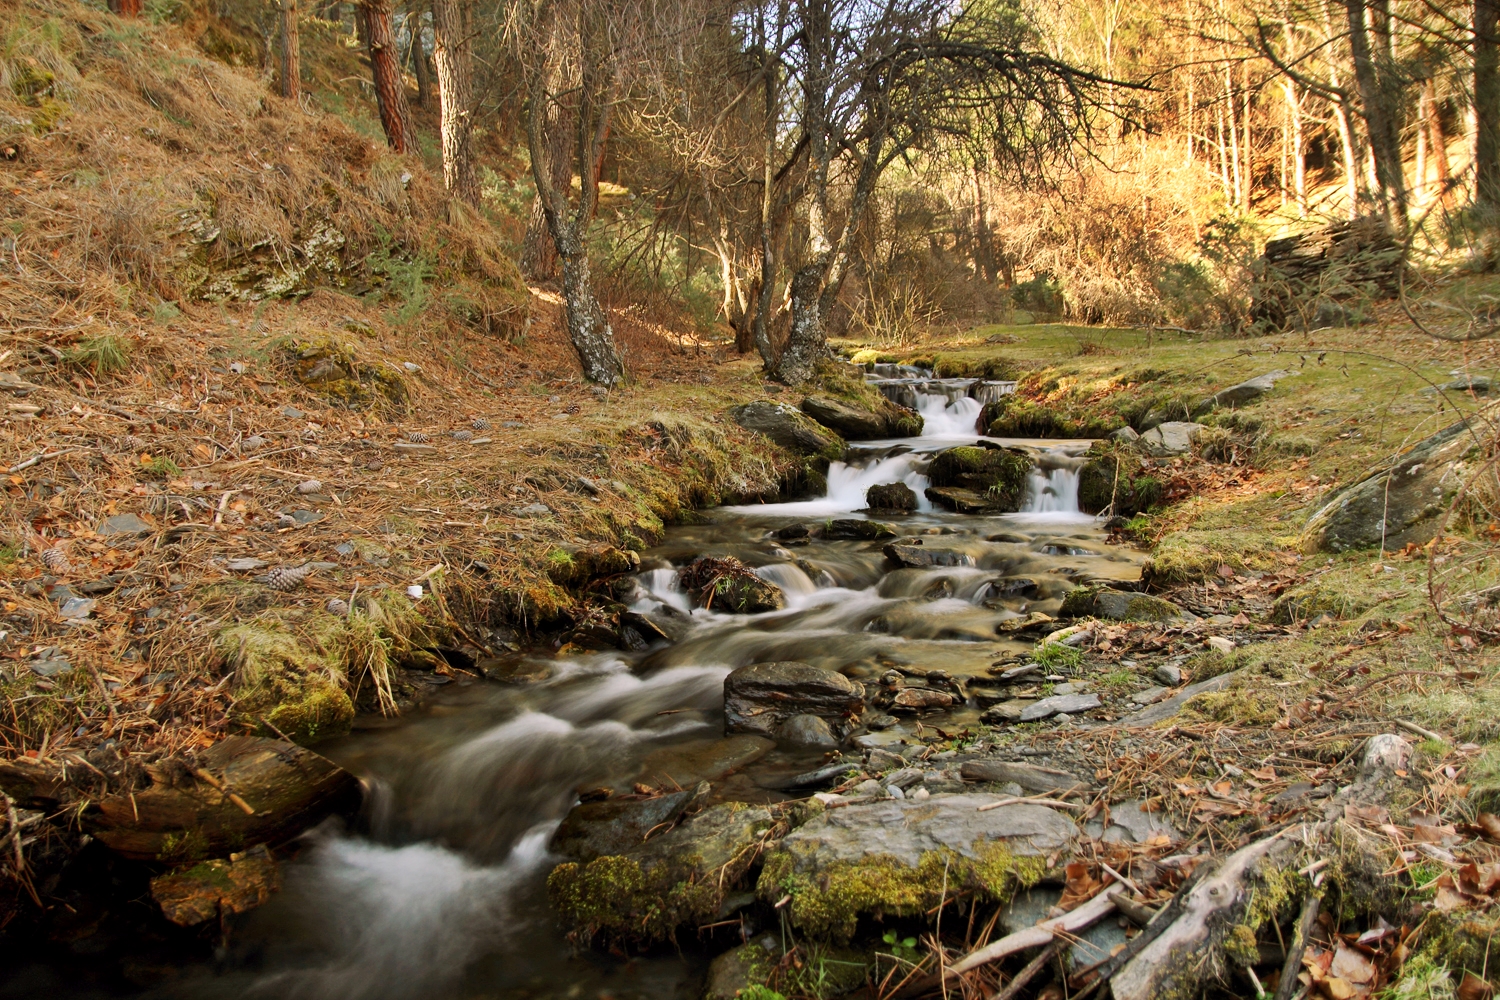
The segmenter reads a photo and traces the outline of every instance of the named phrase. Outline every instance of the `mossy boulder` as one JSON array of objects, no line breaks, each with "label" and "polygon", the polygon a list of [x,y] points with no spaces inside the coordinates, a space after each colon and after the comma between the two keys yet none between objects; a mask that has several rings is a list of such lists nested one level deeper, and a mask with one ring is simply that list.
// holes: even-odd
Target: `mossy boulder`
[{"label": "mossy boulder", "polygon": [[217,639],[217,653],[234,668],[235,717],[262,730],[286,735],[303,744],[349,732],[355,712],[340,665],[331,654],[294,634],[278,621],[262,617],[222,631]]},{"label": "mossy boulder", "polygon": [[920,434],[924,419],[914,411],[896,405],[878,394],[872,393],[864,399],[856,401],[823,394],[806,396],[801,403],[801,410],[814,420],[849,440],[868,440],[891,437],[908,437]]},{"label": "mossy boulder", "polygon": [[866,507],[871,510],[911,512],[917,510],[918,502],[915,492],[904,483],[897,482],[888,484],[872,486],[866,491]]},{"label": "mossy boulder", "polygon": [[1315,580],[1290,589],[1278,597],[1272,607],[1271,619],[1276,624],[1289,625],[1307,622],[1324,615],[1337,619],[1354,618],[1374,606],[1369,595],[1354,588],[1340,588],[1329,582]]},{"label": "mossy boulder", "polygon": [[701,557],[679,571],[679,580],[684,590],[693,595],[705,608],[739,614],[753,614],[783,609],[786,597],[779,588],[761,578],[737,559],[730,557]]},{"label": "mossy boulder", "polygon": [[389,413],[404,413],[410,393],[404,378],[389,366],[362,363],[352,345],[330,340],[307,343],[289,341],[283,347],[283,356],[297,381],[337,405],[356,409],[370,408]]},{"label": "mossy boulder", "polygon": [[761,898],[772,903],[791,895],[787,913],[793,925],[808,935],[848,940],[860,916],[919,916],[938,904],[941,894],[968,893],[985,900],[1007,900],[1017,887],[1035,884],[1045,872],[1047,855],[1067,849],[1078,832],[1072,821],[1054,810],[1022,802],[980,812],[979,807],[1000,801],[997,796],[943,794],[920,800],[886,800],[823,812],[787,835],[768,855],[756,888]]},{"label": "mossy boulder", "polygon": [[756,845],[777,824],[778,816],[768,807],[727,802],[704,810],[669,832],[655,836],[627,852],[597,857],[587,863],[569,862],[556,866],[547,879],[549,898],[573,936],[586,942],[599,938],[611,943],[645,943],[669,939],[679,926],[706,923],[715,917],[727,896],[738,889],[758,856]]},{"label": "mossy boulder", "polygon": [[1073,589],[1065,598],[1059,613],[1065,617],[1091,617],[1117,621],[1176,622],[1195,618],[1170,601],[1145,594],[1121,591],[1103,587],[1082,587]]},{"label": "mossy boulder", "polygon": [[1160,480],[1143,472],[1143,465],[1137,454],[1128,448],[1096,444],[1090,451],[1084,464],[1080,467],[1078,501],[1082,512],[1098,515],[1107,511],[1114,515],[1129,516],[1145,511],[1160,501],[1164,491]]},{"label": "mossy boulder", "polygon": [[931,461],[927,473],[933,488],[957,488],[985,495],[1000,510],[1010,512],[1019,510],[1026,498],[1028,479],[1034,463],[1030,455],[1018,449],[963,446],[940,451]]},{"label": "mossy boulder", "polygon": [[838,459],[844,451],[844,442],[791,405],[767,400],[758,400],[729,409],[726,415],[739,426],[765,437],[782,447],[794,452],[817,459],[824,463]]},{"label": "mossy boulder", "polygon": [[1008,394],[986,405],[981,416],[981,422],[989,436],[1016,438],[1103,438],[1126,424],[1122,418],[1112,413],[1094,414],[1082,408],[1071,410],[1055,404],[1044,405],[1017,394]]}]

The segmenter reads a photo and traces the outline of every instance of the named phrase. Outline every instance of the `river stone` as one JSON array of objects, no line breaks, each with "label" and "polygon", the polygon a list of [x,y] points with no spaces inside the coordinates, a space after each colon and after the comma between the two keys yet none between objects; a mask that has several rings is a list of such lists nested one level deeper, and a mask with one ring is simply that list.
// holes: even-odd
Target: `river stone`
[{"label": "river stone", "polygon": [[1195,620],[1197,616],[1192,615],[1170,601],[1144,594],[1105,588],[1079,588],[1069,592],[1059,613],[1065,617],[1090,617],[1120,621],[1173,622]]},{"label": "river stone", "polygon": [[124,534],[137,535],[146,535],[155,530],[153,526],[134,514],[125,513],[111,516],[100,523],[96,529],[96,534],[103,536]]},{"label": "river stone", "polygon": [[980,721],[988,725],[995,725],[1019,722],[1023,712],[1034,700],[1016,698],[991,706],[982,713]]},{"label": "river stone", "polygon": [[775,735],[777,743],[784,745],[831,748],[837,746],[839,742],[826,720],[819,716],[810,714],[802,714],[790,717],[777,728]]},{"label": "river stone", "polygon": [[858,715],[863,706],[864,687],[831,669],[793,661],[748,664],[735,670],[725,678],[725,712],[727,732],[772,735],[783,722],[795,715],[810,714],[828,719],[837,730],[847,731],[849,718]]},{"label": "river stone", "polygon": [[1408,542],[1423,542],[1431,537],[1436,516],[1446,509],[1463,479],[1475,441],[1466,422],[1460,421],[1420,442],[1393,462],[1343,489],[1310,517],[1302,537],[1303,548],[1338,552],[1383,544],[1390,549],[1398,549]]},{"label": "river stone", "polygon": [[246,912],[266,903],[281,886],[279,869],[275,861],[262,849],[260,853],[251,853],[233,860],[213,860],[182,868],[150,880],[151,894],[168,920],[181,926],[191,926]]},{"label": "river stone", "polygon": [[1024,708],[1020,717],[1021,722],[1037,721],[1058,714],[1074,715],[1101,707],[1100,697],[1096,694],[1076,694],[1048,697],[1040,700]]},{"label": "river stone", "polygon": [[709,794],[712,785],[702,781],[696,787],[650,798],[618,797],[592,802],[584,802],[573,807],[556,830],[548,846],[549,851],[563,857],[586,862],[600,856],[623,853],[643,843],[651,830],[676,822],[690,805]]},{"label": "river stone", "polygon": [[1371,777],[1383,771],[1403,770],[1408,767],[1413,748],[1409,741],[1398,735],[1386,733],[1371,737],[1367,742],[1359,768],[1360,774],[1365,777]]},{"label": "river stone", "polygon": [[833,519],[823,528],[822,537],[826,540],[872,540],[880,538],[893,537],[899,533],[894,526],[883,522],[856,518]]},{"label": "river stone", "polygon": [[953,694],[928,688],[904,688],[896,694],[891,706],[891,711],[918,711],[932,709],[950,708],[955,702]]},{"label": "river stone", "polygon": [[904,483],[899,482],[873,486],[866,491],[866,507],[872,510],[904,511],[908,512],[917,510],[918,503],[916,495],[912,489]]},{"label": "river stone", "polygon": [[972,515],[984,515],[1004,513],[1012,513],[1019,508],[1002,505],[985,493],[958,487],[930,487],[923,491],[928,500],[945,509],[956,513]]},{"label": "river stone", "polygon": [[742,734],[715,740],[703,740],[663,747],[647,755],[642,762],[639,780],[669,787],[673,784],[685,787],[706,780],[717,780],[760,759],[774,748],[774,742],[759,735]]},{"label": "river stone", "polygon": [[1028,791],[1043,792],[1068,789],[1089,784],[1075,775],[1066,771],[1029,764],[986,759],[965,762],[960,769],[961,779],[971,782],[993,782],[1000,783],[1013,782]]},{"label": "river stone", "polygon": [[151,770],[152,784],[129,795],[108,795],[99,800],[97,811],[84,814],[86,830],[117,853],[134,860],[194,860],[240,850],[256,844],[284,840],[337,811],[356,806],[360,797],[359,782],[350,774],[314,752],[287,742],[249,736],[230,736],[197,755],[195,764],[251,807],[249,815],[207,781],[193,776],[187,767],[157,766]]},{"label": "river stone", "polygon": [[1103,834],[1102,839],[1112,842],[1127,840],[1143,844],[1155,836],[1165,836],[1174,842],[1181,840],[1181,835],[1161,812],[1146,812],[1137,799],[1109,806],[1111,825]]},{"label": "river stone", "polygon": [[762,939],[743,944],[714,958],[710,963],[703,1000],[737,1000],[754,986],[763,986],[767,973],[776,967],[779,958],[774,951],[776,944],[775,938],[766,934]]},{"label": "river stone", "polygon": [[1169,421],[1160,424],[1143,433],[1137,442],[1137,446],[1146,454],[1155,457],[1169,457],[1190,453],[1194,441],[1204,428],[1203,424],[1179,421]]},{"label": "river stone", "polygon": [[1182,680],[1182,673],[1180,667],[1172,664],[1161,664],[1154,668],[1152,676],[1158,683],[1166,687],[1174,687],[1180,684]]},{"label": "river stone", "polygon": [[804,398],[801,403],[801,410],[815,421],[849,440],[869,440],[888,436],[886,419],[880,414],[827,395],[817,395]]},{"label": "river stone", "polygon": [[920,545],[889,543],[882,550],[890,561],[904,568],[959,567],[971,567],[975,565],[974,557],[968,553]]},{"label": "river stone", "polygon": [[1275,370],[1224,389],[1199,402],[1192,410],[1192,417],[1199,417],[1221,407],[1238,407],[1256,399],[1273,389],[1276,382],[1285,378],[1292,377],[1292,373],[1282,370]]},{"label": "river stone", "polygon": [[1140,435],[1136,430],[1128,425],[1126,425],[1108,435],[1108,439],[1128,444],[1133,443],[1139,440]]},{"label": "river stone", "polygon": [[829,459],[836,458],[843,450],[843,442],[794,407],[788,404],[763,400],[758,400],[729,409],[728,415],[738,425],[768,438],[780,446],[805,455],[814,455]]}]

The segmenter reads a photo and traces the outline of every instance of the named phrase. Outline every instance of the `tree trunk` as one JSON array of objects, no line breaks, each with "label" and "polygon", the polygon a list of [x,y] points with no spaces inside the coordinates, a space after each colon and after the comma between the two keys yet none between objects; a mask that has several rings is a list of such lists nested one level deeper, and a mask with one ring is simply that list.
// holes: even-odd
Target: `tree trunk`
[{"label": "tree trunk", "polygon": [[418,105],[425,110],[432,106],[433,79],[422,39],[423,27],[420,13],[407,15],[407,26],[411,36],[410,56],[418,87]]},{"label": "tree trunk", "polygon": [[[548,281],[557,278],[558,254],[548,227],[543,200],[539,191],[534,199],[520,255],[520,270],[533,281]],[[547,162],[550,166],[550,184],[556,190],[566,192],[570,189],[573,170],[569,142],[572,131],[572,117],[561,102],[549,102],[544,114],[543,134],[548,140]],[[547,89],[556,93],[561,84],[554,70]]]},{"label": "tree trunk", "polygon": [[298,24],[299,13],[296,0],[280,0],[279,6],[281,59],[280,70],[280,88],[281,96],[295,101],[300,97],[300,50]]},{"label": "tree trunk", "polygon": [[1449,210],[1453,205],[1453,191],[1449,184],[1450,170],[1447,152],[1447,139],[1444,133],[1441,117],[1441,109],[1437,101],[1434,81],[1430,78],[1426,83],[1428,95],[1428,112],[1427,123],[1430,153],[1435,167],[1438,188],[1444,209]]},{"label": "tree trunk", "polygon": [[418,150],[417,136],[413,126],[400,71],[399,58],[392,28],[392,10],[390,0],[365,0],[362,6],[365,11],[369,53],[381,123],[391,148],[400,155]]},{"label": "tree trunk", "polygon": [[[777,261],[775,255],[774,204],[776,138],[779,115],[777,78],[768,62],[764,67],[762,158],[762,187],[760,207],[760,279],[753,328],[753,342],[762,359],[764,371],[772,371],[775,365],[775,355],[770,332]],[[760,50],[768,61],[766,28],[762,14],[758,13],[756,22]]]},{"label": "tree trunk", "polygon": [[1305,218],[1307,213],[1305,142],[1300,99],[1295,81],[1284,78],[1282,82],[1290,128],[1290,155],[1292,171],[1292,183],[1299,216]]},{"label": "tree trunk", "polygon": [[109,9],[114,13],[123,17],[140,17],[142,10],[142,0],[109,0]]},{"label": "tree trunk", "polygon": [[1365,0],[1346,0],[1351,55],[1373,162],[1380,211],[1387,222],[1398,229],[1404,229],[1406,216],[1406,200],[1399,130],[1392,83],[1379,73],[1366,28]]},{"label": "tree trunk", "polygon": [[1475,0],[1473,13],[1474,27],[1474,109],[1476,132],[1475,157],[1475,202],[1486,207],[1500,207],[1500,0]]},{"label": "tree trunk", "polygon": [[362,3],[356,2],[353,8],[353,16],[356,39],[361,46],[369,47],[369,18],[367,9]]},{"label": "tree trunk", "polygon": [[479,192],[472,155],[472,64],[466,9],[460,6],[460,0],[432,0],[435,44],[434,53],[440,92],[441,116],[441,142],[445,184],[450,196],[472,206],[479,205]]},{"label": "tree trunk", "polygon": [[561,256],[566,321],[571,341],[580,359],[585,377],[590,381],[609,386],[616,384],[623,375],[623,367],[615,346],[611,327],[591,288],[589,259],[579,240],[570,240],[574,245],[574,251]]},{"label": "tree trunk", "polygon": [[791,283],[791,326],[787,345],[778,362],[776,374],[779,380],[791,386],[798,386],[808,381],[815,374],[818,364],[827,356],[827,347],[820,307],[826,272],[825,266],[819,262],[804,266],[794,273]]},{"label": "tree trunk", "polygon": [[1425,80],[1419,90],[1417,113],[1416,144],[1413,174],[1412,199],[1413,208],[1419,211],[1423,208],[1427,200],[1428,151],[1427,144],[1428,133],[1427,120],[1429,114],[1428,91]]}]

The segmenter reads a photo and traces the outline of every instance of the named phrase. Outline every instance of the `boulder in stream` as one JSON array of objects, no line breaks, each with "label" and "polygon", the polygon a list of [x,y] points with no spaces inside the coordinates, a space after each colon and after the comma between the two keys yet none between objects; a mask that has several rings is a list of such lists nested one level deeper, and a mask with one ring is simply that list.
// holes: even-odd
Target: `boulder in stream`
[{"label": "boulder in stream", "polygon": [[878,521],[854,518],[843,518],[830,520],[822,530],[823,540],[872,540],[880,538],[893,537],[899,533],[893,525]]},{"label": "boulder in stream", "polygon": [[971,567],[976,564],[973,556],[968,553],[955,550],[916,544],[890,543],[883,547],[884,554],[892,563],[905,568],[953,567],[960,566]]},{"label": "boulder in stream", "polygon": [[795,661],[750,664],[735,670],[725,678],[725,708],[726,730],[731,733],[746,733],[773,736],[785,721],[796,715],[814,715],[827,719],[837,733],[847,732],[851,720],[863,709],[864,686],[833,670]]},{"label": "boulder in stream", "polygon": [[770,439],[775,443],[794,452],[827,460],[837,459],[843,453],[844,445],[839,438],[789,404],[761,399],[729,409],[728,415],[736,424]]},{"label": "boulder in stream", "polygon": [[150,766],[152,785],[132,793],[107,795],[82,817],[87,831],[117,853],[136,860],[189,861],[218,856],[252,845],[286,840],[334,812],[357,806],[360,796],[359,783],[351,774],[310,750],[288,742],[248,736],[231,736],[199,754],[192,764],[171,758],[170,766]]},{"label": "boulder in stream", "polygon": [[[934,489],[956,488],[980,494],[999,512],[1014,512],[1020,509],[1026,498],[1029,478],[1034,463],[1030,455],[1019,449],[971,446],[944,449],[932,459],[927,474]],[[943,503],[930,489],[927,495],[936,502]]]},{"label": "boulder in stream", "polygon": [[789,894],[788,916],[793,925],[809,935],[848,939],[862,914],[919,915],[937,905],[941,893],[972,892],[977,898],[1004,899],[1019,885],[1033,885],[1046,870],[1046,856],[1069,847],[1078,832],[1071,818],[1045,806],[1021,803],[980,811],[980,807],[998,802],[1000,797],[986,794],[937,794],[921,800],[886,799],[827,810],[792,831],[768,854],[757,887],[762,899],[774,904]]},{"label": "boulder in stream", "polygon": [[601,856],[624,853],[644,843],[649,833],[670,827],[695,803],[706,797],[710,790],[709,782],[702,782],[695,787],[653,797],[619,796],[599,801],[581,803],[573,807],[555,832],[549,844],[550,852],[578,861],[587,862]]},{"label": "boulder in stream", "polygon": [[918,503],[916,494],[909,486],[901,482],[872,486],[866,491],[866,507],[873,511],[911,512],[917,509]]},{"label": "boulder in stream", "polygon": [[280,872],[274,859],[263,850],[225,859],[209,860],[151,879],[151,894],[168,920],[181,926],[191,926],[246,912],[266,903],[281,886]]},{"label": "boulder in stream", "polygon": [[821,394],[807,396],[801,403],[801,410],[818,423],[832,430],[849,440],[869,440],[892,437],[908,437],[920,434],[923,426],[923,418],[913,410],[898,405],[881,396],[874,397],[878,400],[873,409],[864,407],[846,399]]},{"label": "boulder in stream", "polygon": [[1470,453],[1478,446],[1467,422],[1462,420],[1421,441],[1397,459],[1338,492],[1308,520],[1302,539],[1304,547],[1311,550],[1342,551],[1382,544],[1395,550],[1408,542],[1424,542],[1432,536],[1437,516],[1446,509],[1467,474]]},{"label": "boulder in stream", "polygon": [[752,614],[783,609],[786,599],[780,589],[760,577],[735,557],[701,557],[679,571],[679,580],[684,590],[691,594],[707,609],[738,614]]}]

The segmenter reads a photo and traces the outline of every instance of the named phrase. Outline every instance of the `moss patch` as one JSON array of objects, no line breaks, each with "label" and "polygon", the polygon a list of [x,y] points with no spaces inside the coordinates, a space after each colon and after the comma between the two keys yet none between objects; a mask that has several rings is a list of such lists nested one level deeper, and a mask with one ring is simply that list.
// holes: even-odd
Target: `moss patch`
[{"label": "moss patch", "polygon": [[928,477],[934,487],[955,487],[985,494],[1007,509],[1018,509],[1025,496],[1032,464],[1031,457],[1017,450],[964,446],[944,450],[934,457],[928,469]]}]

